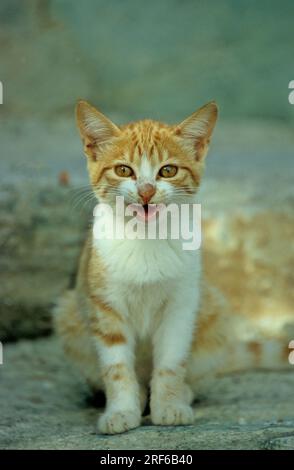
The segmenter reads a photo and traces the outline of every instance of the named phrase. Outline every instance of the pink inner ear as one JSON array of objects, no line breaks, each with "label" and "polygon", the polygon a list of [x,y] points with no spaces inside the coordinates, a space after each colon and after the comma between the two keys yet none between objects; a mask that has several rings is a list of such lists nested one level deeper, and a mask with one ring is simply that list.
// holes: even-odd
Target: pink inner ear
[{"label": "pink inner ear", "polygon": [[89,148],[93,148],[94,146],[94,144],[93,143],[90,143],[86,144],[86,147]]},{"label": "pink inner ear", "polygon": [[196,152],[196,161],[201,161],[203,157],[203,155],[208,145],[209,145],[210,139],[209,137],[206,138],[204,137],[201,138],[195,141],[194,147]]},{"label": "pink inner ear", "polygon": [[92,161],[96,161],[97,157],[96,156],[95,150],[96,146],[96,140],[92,139],[87,138],[89,137],[84,137],[83,139],[84,149],[86,150],[84,150],[87,155]]}]

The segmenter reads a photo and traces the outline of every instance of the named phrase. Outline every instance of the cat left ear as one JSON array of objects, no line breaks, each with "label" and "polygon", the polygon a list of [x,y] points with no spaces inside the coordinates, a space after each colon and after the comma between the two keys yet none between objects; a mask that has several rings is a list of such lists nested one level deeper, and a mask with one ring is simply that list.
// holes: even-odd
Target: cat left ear
[{"label": "cat left ear", "polygon": [[207,153],[211,137],[218,115],[218,109],[216,103],[213,101],[205,105],[195,112],[176,127],[175,132],[176,135],[183,139],[184,144],[194,153],[197,161],[202,161],[205,157]]},{"label": "cat left ear", "polygon": [[85,154],[93,160],[96,160],[100,150],[104,144],[108,142],[113,138],[120,135],[121,132],[118,127],[99,111],[85,101],[82,100],[78,102],[76,109],[76,118],[81,137],[83,141]]}]

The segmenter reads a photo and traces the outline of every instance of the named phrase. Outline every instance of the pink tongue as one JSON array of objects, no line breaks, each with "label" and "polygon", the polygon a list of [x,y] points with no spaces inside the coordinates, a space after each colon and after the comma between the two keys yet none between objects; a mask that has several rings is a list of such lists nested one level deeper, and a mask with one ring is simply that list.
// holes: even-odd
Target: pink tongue
[{"label": "pink tongue", "polygon": [[156,213],[158,208],[157,207],[156,205],[148,205],[148,211],[145,211],[145,220],[149,220],[154,217]]},{"label": "pink tongue", "polygon": [[148,212],[147,210],[145,211],[144,207],[142,205],[138,204],[130,204],[129,207],[133,212],[134,210],[134,216],[136,216],[138,220],[143,221],[148,221],[155,217],[156,213],[158,210],[158,206],[154,204],[155,205],[148,205]]}]

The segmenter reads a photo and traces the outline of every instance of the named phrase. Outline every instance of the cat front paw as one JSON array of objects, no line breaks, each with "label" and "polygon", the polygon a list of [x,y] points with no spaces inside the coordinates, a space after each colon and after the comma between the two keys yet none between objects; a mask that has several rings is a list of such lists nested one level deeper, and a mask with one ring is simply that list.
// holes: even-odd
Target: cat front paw
[{"label": "cat front paw", "polygon": [[194,421],[194,413],[192,407],[184,403],[165,403],[158,403],[154,406],[151,406],[151,419],[153,424],[166,426],[169,425],[191,425]]},{"label": "cat front paw", "polygon": [[109,410],[104,412],[98,420],[98,432],[102,434],[116,434],[125,432],[140,426],[141,420],[141,415],[139,411],[129,410]]}]

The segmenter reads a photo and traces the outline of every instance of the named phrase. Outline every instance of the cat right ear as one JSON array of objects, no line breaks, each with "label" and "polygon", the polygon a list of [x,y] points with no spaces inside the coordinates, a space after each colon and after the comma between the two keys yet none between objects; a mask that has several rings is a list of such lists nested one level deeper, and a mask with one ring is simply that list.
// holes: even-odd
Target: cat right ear
[{"label": "cat right ear", "polygon": [[217,120],[218,114],[218,108],[215,102],[213,101],[203,106],[187,118],[179,125],[176,128],[175,132],[177,136],[179,136],[186,145],[194,153],[196,161],[203,161],[206,156],[211,136]]},{"label": "cat right ear", "polygon": [[84,146],[84,153],[93,160],[96,160],[98,155],[104,144],[108,143],[113,138],[119,136],[121,132],[117,126],[95,108],[85,101],[82,100],[77,103],[76,112],[76,118],[77,124]]}]

